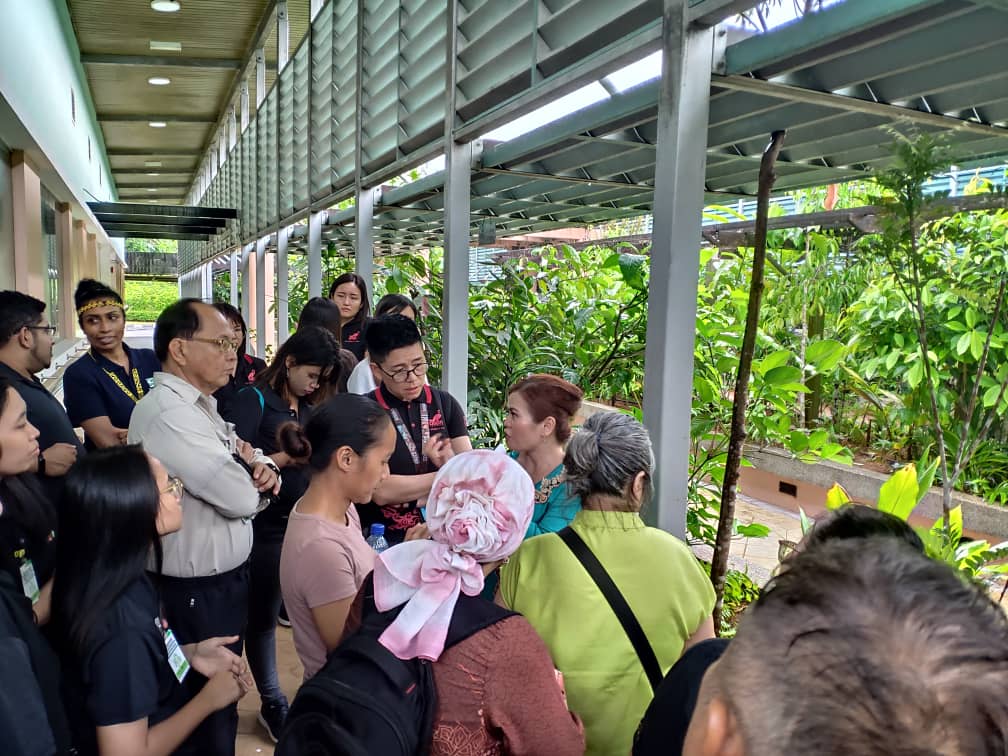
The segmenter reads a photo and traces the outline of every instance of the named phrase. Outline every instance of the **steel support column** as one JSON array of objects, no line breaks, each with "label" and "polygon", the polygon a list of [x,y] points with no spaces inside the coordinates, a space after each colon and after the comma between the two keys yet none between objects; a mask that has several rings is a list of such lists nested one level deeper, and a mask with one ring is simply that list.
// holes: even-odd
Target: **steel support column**
[{"label": "steel support column", "polygon": [[249,91],[247,81],[242,83],[240,93],[240,127],[241,133],[244,133],[249,124],[250,116],[250,112]]},{"label": "steel support column", "polygon": [[266,245],[269,237],[260,237],[256,243],[254,264],[255,310],[256,344],[256,353],[260,356],[265,355],[265,346],[267,341],[266,308]]},{"label": "steel support column", "polygon": [[241,311],[243,318],[250,329],[255,325],[253,318],[254,312],[254,280],[253,276],[255,244],[248,244],[241,249],[241,286],[240,291]]},{"label": "steel support column", "polygon": [[240,306],[239,286],[239,270],[240,254],[237,249],[230,254],[230,301],[231,305],[237,308]]},{"label": "steel support column", "polygon": [[228,150],[230,151],[234,149],[237,143],[238,137],[237,113],[233,105],[230,109],[228,117],[228,132],[229,136],[228,143]]},{"label": "steel support column", "polygon": [[266,95],[266,68],[265,49],[261,47],[256,50],[255,57],[256,104],[257,113],[261,107]]},{"label": "steel support column", "polygon": [[659,98],[654,199],[654,219],[650,265],[643,413],[655,450],[657,495],[647,514],[653,523],[679,537],[685,536],[690,440],[693,362],[699,259],[698,236],[701,230],[710,86],[714,28],[688,28],[688,0],[665,0],[662,31],[663,65]]},{"label": "steel support column", "polygon": [[212,303],[214,298],[213,293],[213,266],[212,262],[207,262],[200,267],[201,281],[201,299],[205,302]]},{"label": "steel support column", "polygon": [[277,292],[278,342],[285,342],[289,335],[289,278],[288,253],[289,227],[281,227],[277,233],[277,258],[276,262]]},{"label": "steel support column", "polygon": [[374,299],[373,277],[374,257],[374,239],[373,230],[374,208],[377,189],[363,189],[358,192],[356,205],[355,272],[363,278],[366,283],[370,300]]},{"label": "steel support column", "polygon": [[465,407],[467,403],[468,379],[468,319],[471,171],[472,143],[448,142],[446,158],[444,201],[444,297],[442,314],[443,320],[443,368],[441,385]]},{"label": "steel support column", "polygon": [[308,292],[309,298],[322,295],[322,262],[321,258],[322,240],[322,228],[326,219],[326,211],[318,211],[310,214],[308,226]]},{"label": "steel support column", "polygon": [[287,0],[279,0],[276,10],[277,20],[277,75],[279,76],[287,64],[289,59],[289,22]]}]

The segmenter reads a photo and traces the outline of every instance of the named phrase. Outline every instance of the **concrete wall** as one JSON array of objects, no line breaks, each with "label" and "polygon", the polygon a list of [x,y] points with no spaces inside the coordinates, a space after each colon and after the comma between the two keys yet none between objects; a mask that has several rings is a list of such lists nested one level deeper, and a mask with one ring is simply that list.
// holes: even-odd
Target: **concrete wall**
[{"label": "concrete wall", "polygon": [[[60,0],[21,0],[2,3],[4,17],[0,29],[0,94],[17,116],[41,151],[70,187],[94,200],[114,200],[103,137],[94,115],[94,109],[66,4]],[[76,104],[76,121],[71,118],[71,90]],[[7,139],[12,148],[29,149],[29,145],[15,144]],[[91,142],[91,159],[87,156],[89,138]]]}]

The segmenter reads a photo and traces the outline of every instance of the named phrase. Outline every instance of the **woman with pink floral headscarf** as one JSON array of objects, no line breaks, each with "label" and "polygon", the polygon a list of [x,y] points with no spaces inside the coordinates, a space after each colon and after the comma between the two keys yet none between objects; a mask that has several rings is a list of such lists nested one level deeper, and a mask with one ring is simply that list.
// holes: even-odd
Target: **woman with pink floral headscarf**
[{"label": "woman with pink floral headscarf", "polygon": [[[502,612],[499,620],[446,648],[446,640],[454,616],[486,611],[489,603],[480,597],[485,577],[519,547],[530,521],[534,504],[534,487],[526,471],[502,452],[470,451],[452,458],[438,471],[426,506],[431,540],[409,541],[385,551],[376,559],[373,580],[373,600],[379,612],[401,607],[397,616],[381,636],[379,642],[402,659],[421,658],[432,660],[438,701],[430,756],[472,756],[488,754],[583,754],[583,728],[568,710],[553,664],[543,642],[523,617]],[[347,625],[348,633],[357,628],[369,584],[365,584],[353,607]]]}]

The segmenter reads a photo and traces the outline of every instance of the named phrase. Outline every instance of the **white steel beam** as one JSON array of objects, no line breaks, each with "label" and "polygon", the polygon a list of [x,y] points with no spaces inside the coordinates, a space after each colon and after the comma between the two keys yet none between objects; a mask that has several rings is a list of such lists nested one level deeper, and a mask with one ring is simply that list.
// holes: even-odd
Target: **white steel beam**
[{"label": "white steel beam", "polygon": [[277,232],[276,274],[277,278],[277,305],[278,331],[277,335],[279,343],[285,342],[289,335],[289,274],[288,253],[289,227],[283,225]]},{"label": "white steel beam", "polygon": [[363,189],[357,194],[356,207],[355,268],[355,272],[366,281],[369,297],[373,301],[374,296],[373,277],[374,255],[374,236],[373,232],[374,210],[377,189]]},{"label": "white steel beam", "polygon": [[689,8],[687,0],[664,0],[662,40],[663,65],[659,99],[654,200],[654,219],[650,265],[643,415],[651,436],[656,462],[656,495],[647,516],[660,527],[679,537],[685,536],[689,466],[693,362],[699,259],[697,238],[701,231],[711,68],[713,52],[714,28],[688,26]]},{"label": "white steel beam", "polygon": [[309,298],[322,295],[322,266],[321,259],[322,237],[322,230],[326,217],[326,211],[318,211],[310,214],[308,226],[308,270]]}]

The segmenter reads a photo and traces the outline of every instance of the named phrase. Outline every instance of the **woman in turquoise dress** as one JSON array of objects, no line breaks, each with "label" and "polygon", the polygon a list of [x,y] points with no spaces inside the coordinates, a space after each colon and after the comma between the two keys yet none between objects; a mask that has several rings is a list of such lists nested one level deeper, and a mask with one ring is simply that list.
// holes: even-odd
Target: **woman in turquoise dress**
[{"label": "woman in turquoise dress", "polygon": [[511,455],[529,474],[535,485],[535,506],[532,520],[526,533],[526,538],[560,530],[567,526],[581,508],[580,498],[569,490],[565,477],[563,463],[566,443],[571,434],[571,423],[581,407],[583,392],[576,386],[558,377],[545,374],[533,374],[515,383],[509,390],[504,428],[506,442]]}]

